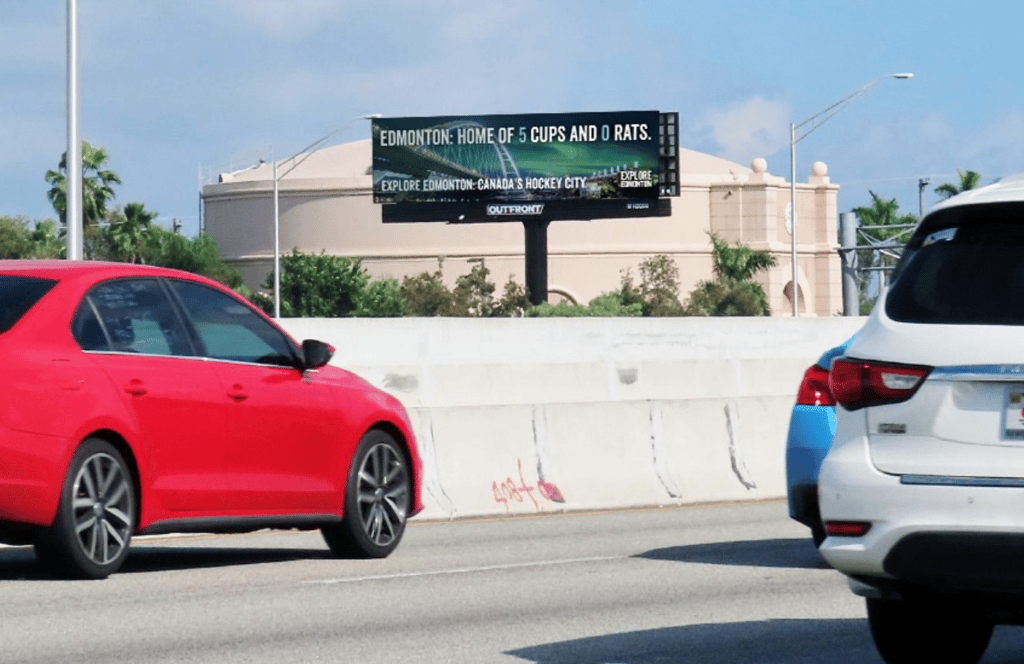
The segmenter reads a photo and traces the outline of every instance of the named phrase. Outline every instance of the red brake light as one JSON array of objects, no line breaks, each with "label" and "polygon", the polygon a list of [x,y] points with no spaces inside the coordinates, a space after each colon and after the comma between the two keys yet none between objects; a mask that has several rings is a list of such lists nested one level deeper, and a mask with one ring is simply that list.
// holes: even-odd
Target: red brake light
[{"label": "red brake light", "polygon": [[828,536],[835,536],[858,537],[865,535],[869,531],[871,526],[870,522],[826,522],[825,526]]},{"label": "red brake light", "polygon": [[923,366],[875,363],[844,358],[839,358],[833,361],[829,376],[829,386],[836,401],[848,410],[856,410],[865,407],[899,403],[910,399],[923,383],[932,368]]},{"label": "red brake light", "polygon": [[805,373],[798,392],[796,403],[800,405],[827,406],[834,406],[836,402],[829,387],[829,371],[816,365],[812,365]]}]

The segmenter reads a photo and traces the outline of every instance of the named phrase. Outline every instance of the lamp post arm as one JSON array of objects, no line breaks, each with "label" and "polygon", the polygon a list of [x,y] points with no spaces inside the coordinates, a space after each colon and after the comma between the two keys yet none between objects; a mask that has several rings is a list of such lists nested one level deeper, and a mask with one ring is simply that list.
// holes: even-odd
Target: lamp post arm
[{"label": "lamp post arm", "polygon": [[[294,162],[291,167],[278,175],[278,179],[285,177],[289,173],[300,165],[323,144],[349,126],[351,121],[338,128],[286,159],[281,162],[285,163],[290,161]],[[301,159],[295,160],[301,156]]]},{"label": "lamp post arm", "polygon": [[[305,161],[322,145],[330,139],[351,125],[357,120],[381,117],[380,114],[367,114],[350,120],[281,162],[282,163],[293,161],[292,165],[283,172],[279,172],[278,162],[272,155],[273,207],[274,259],[274,281],[273,285],[274,295],[274,319],[280,318],[281,312],[281,294],[280,279],[281,275],[280,254],[280,238],[281,234],[280,223],[279,184],[282,179]],[[300,155],[301,159],[295,161]]]},{"label": "lamp post arm", "polygon": [[814,124],[794,141],[798,142],[807,136],[842,110],[842,108],[849,104],[875,86],[886,77],[882,77],[867,84],[855,92],[840,100],[811,117],[795,125],[797,129],[817,120]]},{"label": "lamp post arm", "polygon": [[323,144],[336,135],[353,124],[356,120],[365,119],[372,119],[382,116],[379,114],[367,114],[350,120],[286,159],[282,160],[282,163],[293,161],[301,156],[302,158],[292,164],[293,165],[277,177],[282,178],[300,165],[310,156]]},{"label": "lamp post arm", "polygon": [[913,73],[894,73],[879,77],[867,83],[857,90],[794,126],[798,129],[813,122],[814,124],[794,141],[798,142],[806,137],[819,127],[830,119],[845,107],[877,85],[888,78],[907,79],[913,78]]},{"label": "lamp post arm", "polygon": [[[845,107],[887,78],[908,79],[913,77],[913,73],[895,73],[881,76],[867,83],[857,90],[808,118],[800,123],[790,123],[790,187],[791,259],[792,269],[791,296],[793,317],[798,316],[799,288],[798,284],[797,219],[796,186],[796,144],[834,116]],[[808,124],[812,125],[801,135],[797,136],[797,130]]]}]

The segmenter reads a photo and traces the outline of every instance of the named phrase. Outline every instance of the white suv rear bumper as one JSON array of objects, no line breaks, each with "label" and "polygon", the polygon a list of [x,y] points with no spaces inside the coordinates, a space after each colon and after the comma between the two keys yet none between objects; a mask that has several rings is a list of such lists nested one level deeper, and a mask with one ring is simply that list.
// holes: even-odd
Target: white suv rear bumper
[{"label": "white suv rear bumper", "polygon": [[[820,550],[828,563],[845,574],[853,576],[900,579],[901,574],[892,554],[897,545],[904,549],[911,546],[908,537],[928,534],[948,540],[962,537],[975,553],[989,546],[1003,548],[1019,536],[1024,544],[1024,486],[980,486],[977,479],[958,483],[957,478],[934,478],[939,484],[908,484],[898,476],[879,472],[871,463],[866,439],[847,440],[833,448],[823,464],[819,478],[819,497],[823,521],[870,522],[870,530],[862,537],[827,537]],[[966,581],[955,577],[971,564],[969,560],[959,562],[959,568],[950,561],[952,584]]]}]

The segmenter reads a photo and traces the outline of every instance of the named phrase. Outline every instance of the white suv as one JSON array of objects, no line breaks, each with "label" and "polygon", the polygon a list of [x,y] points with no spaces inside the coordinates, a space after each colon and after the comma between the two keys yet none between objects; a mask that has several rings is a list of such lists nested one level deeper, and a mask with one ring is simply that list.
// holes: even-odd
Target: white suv
[{"label": "white suv", "polygon": [[887,662],[976,662],[986,649],[994,624],[1024,624],[1024,178],[1013,178],[957,196],[937,206],[918,226],[869,321],[830,370],[830,386],[838,405],[836,438],[818,476],[820,509],[828,536],[820,551],[831,565],[848,576],[852,591],[867,598],[868,621],[878,650]]}]

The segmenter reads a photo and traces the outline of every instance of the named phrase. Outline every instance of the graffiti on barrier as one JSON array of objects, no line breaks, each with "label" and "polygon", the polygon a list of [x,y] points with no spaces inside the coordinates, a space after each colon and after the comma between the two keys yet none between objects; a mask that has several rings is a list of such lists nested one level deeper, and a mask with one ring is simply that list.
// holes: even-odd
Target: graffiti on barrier
[{"label": "graffiti on barrier", "polygon": [[502,481],[495,481],[491,484],[495,502],[504,505],[507,512],[511,510],[513,506],[521,505],[528,508],[531,504],[535,510],[542,510],[542,501],[564,503],[565,500],[557,486],[539,479],[535,484],[527,484],[523,474],[522,460],[518,459],[518,466],[519,476],[517,480],[510,476]]}]

